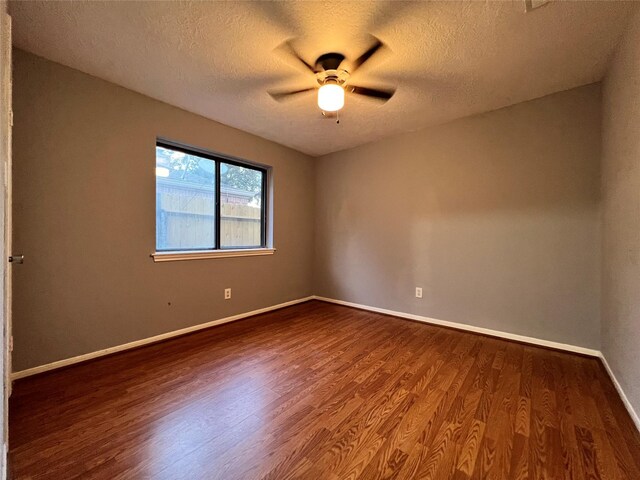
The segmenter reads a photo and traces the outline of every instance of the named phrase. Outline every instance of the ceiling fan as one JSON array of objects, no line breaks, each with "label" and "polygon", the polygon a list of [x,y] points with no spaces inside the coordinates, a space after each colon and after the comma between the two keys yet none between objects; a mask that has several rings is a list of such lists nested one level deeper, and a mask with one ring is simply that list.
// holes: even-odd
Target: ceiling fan
[{"label": "ceiling fan", "polygon": [[269,91],[270,96],[278,101],[287,100],[300,94],[317,90],[317,97],[318,105],[325,116],[334,116],[344,105],[345,93],[360,95],[380,101],[385,102],[391,98],[395,92],[395,88],[370,88],[353,85],[349,83],[350,76],[384,46],[380,40],[372,36],[374,42],[371,47],[351,63],[351,69],[341,68],[346,57],[342,54],[333,52],[323,54],[311,65],[299,55],[288,39],[276,50],[281,50],[295,58],[309,71],[316,77],[318,86],[296,90],[280,91]]}]

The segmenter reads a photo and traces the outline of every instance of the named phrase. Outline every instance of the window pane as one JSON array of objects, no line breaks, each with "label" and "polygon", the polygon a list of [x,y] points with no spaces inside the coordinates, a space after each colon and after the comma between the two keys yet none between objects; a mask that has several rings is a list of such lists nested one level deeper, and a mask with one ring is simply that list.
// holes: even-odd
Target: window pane
[{"label": "window pane", "polygon": [[215,247],[215,161],[158,146],[156,150],[156,250],[211,249]]},{"label": "window pane", "polygon": [[221,236],[220,240],[222,248],[237,247],[259,247],[262,243],[262,195],[263,171],[222,163],[220,165],[221,215],[220,230]]}]

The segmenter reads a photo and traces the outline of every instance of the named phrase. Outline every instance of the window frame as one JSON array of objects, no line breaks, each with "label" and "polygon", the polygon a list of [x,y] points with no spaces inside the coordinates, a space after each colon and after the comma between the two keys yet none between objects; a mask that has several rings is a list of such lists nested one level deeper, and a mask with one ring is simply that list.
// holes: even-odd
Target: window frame
[{"label": "window frame", "polygon": [[[155,226],[155,253],[151,255],[155,261],[165,261],[238,256],[249,256],[271,254],[276,250],[269,246],[267,235],[269,217],[268,192],[270,172],[270,167],[200,148],[187,145],[158,137],[155,143],[155,147],[164,148],[196,156],[213,161],[215,169],[215,203],[214,210],[215,214],[214,223],[215,227],[214,246],[210,248],[159,249],[157,242],[157,231],[158,225],[156,219]],[[260,227],[260,245],[250,246],[221,246],[221,186],[220,167],[222,163],[233,166],[256,170],[262,173]],[[157,208],[157,178],[156,180],[156,210]]]}]

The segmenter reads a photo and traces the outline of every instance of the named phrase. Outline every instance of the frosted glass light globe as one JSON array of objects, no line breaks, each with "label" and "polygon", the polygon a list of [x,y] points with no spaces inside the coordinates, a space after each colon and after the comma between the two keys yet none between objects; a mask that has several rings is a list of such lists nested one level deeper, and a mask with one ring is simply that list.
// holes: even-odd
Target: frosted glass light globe
[{"label": "frosted glass light globe", "polygon": [[318,105],[321,110],[328,112],[334,112],[340,110],[344,105],[344,99],[345,93],[343,88],[336,84],[325,84],[320,87],[318,91]]}]

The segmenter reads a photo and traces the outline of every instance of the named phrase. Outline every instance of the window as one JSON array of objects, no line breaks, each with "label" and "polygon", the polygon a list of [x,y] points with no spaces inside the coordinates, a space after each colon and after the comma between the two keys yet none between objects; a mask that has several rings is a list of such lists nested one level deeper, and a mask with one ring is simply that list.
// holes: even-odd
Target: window
[{"label": "window", "polygon": [[266,184],[266,169],[164,142],[157,142],[156,150],[156,252],[179,252],[217,250],[266,248],[266,218],[265,214]]}]

